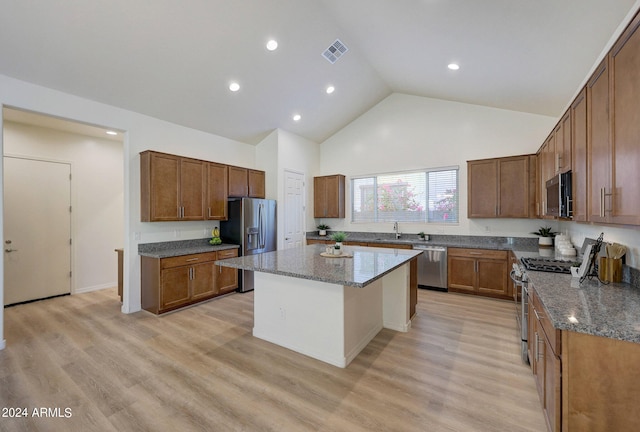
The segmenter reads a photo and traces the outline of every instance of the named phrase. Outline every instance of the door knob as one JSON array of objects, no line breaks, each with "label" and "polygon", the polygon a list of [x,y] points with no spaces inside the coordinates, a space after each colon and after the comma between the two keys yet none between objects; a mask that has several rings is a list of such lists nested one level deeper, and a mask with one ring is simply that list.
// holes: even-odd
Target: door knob
[{"label": "door knob", "polygon": [[5,252],[11,253],[9,252],[19,251],[16,249],[7,248],[6,247]]}]

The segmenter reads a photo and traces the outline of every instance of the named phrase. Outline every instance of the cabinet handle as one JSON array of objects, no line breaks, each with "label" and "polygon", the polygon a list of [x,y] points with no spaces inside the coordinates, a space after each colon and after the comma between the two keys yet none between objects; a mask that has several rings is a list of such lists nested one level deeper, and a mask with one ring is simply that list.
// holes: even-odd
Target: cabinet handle
[{"label": "cabinet handle", "polygon": [[481,255],[484,253],[480,252],[469,252],[470,255]]},{"label": "cabinet handle", "polygon": [[538,341],[539,339],[538,334],[539,333],[535,332],[535,336],[534,353],[534,361],[536,361],[537,362],[539,357],[538,354]]},{"label": "cabinet handle", "polygon": [[191,269],[192,271],[192,280],[196,278],[196,272],[195,268],[192,267]]},{"label": "cabinet handle", "polygon": [[600,188],[600,210],[599,215],[600,217],[604,217],[605,215],[604,202],[605,188]]},{"label": "cabinet handle", "polygon": [[196,257],[196,258],[187,259],[186,262],[192,262],[197,261],[200,259]]},{"label": "cabinet handle", "polygon": [[212,217],[211,213],[211,209],[212,208],[208,207],[208,217],[210,218]]},{"label": "cabinet handle", "polygon": [[534,313],[536,317],[537,320],[540,321],[542,319],[537,310],[534,307]]},{"label": "cabinet handle", "polygon": [[540,361],[540,351],[539,346],[540,342],[544,342],[543,338],[539,337],[537,333],[536,334],[537,338],[536,343],[536,350],[537,352],[536,357],[536,361]]}]

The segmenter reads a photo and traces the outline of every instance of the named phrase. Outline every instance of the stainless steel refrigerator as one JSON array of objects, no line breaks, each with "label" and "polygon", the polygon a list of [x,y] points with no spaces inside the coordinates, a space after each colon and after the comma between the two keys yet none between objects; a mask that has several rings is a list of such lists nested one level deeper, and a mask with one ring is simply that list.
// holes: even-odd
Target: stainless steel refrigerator
[{"label": "stainless steel refrigerator", "polygon": [[[240,255],[244,256],[258,254],[277,250],[277,239],[276,200],[243,198],[228,202],[228,220],[220,222],[220,233],[224,243],[240,244]],[[252,271],[239,270],[239,293],[254,290],[254,280]]]}]

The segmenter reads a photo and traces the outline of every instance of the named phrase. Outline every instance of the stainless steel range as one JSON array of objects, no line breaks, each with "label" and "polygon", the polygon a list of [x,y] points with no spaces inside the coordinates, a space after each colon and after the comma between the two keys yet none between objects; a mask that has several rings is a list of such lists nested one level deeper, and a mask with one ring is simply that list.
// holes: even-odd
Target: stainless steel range
[{"label": "stainless steel range", "polygon": [[570,267],[574,265],[574,261],[561,260],[548,258],[542,258],[539,257],[535,258],[521,258],[521,262],[527,270],[540,271],[558,273],[565,273],[570,274]]},{"label": "stainless steel range", "polygon": [[521,357],[523,362],[528,362],[528,293],[527,289],[528,281],[528,276],[518,264],[513,264],[513,268],[510,274],[510,276],[514,283],[515,288],[514,293],[516,316],[521,342]]}]

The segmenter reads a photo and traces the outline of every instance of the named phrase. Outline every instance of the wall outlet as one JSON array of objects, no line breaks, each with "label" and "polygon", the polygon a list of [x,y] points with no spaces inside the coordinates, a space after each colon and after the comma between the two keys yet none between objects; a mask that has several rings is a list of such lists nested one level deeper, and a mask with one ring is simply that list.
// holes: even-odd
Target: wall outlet
[{"label": "wall outlet", "polygon": [[286,309],[282,307],[280,307],[280,318],[284,321],[286,321]]},{"label": "wall outlet", "polygon": [[180,236],[180,230],[176,229],[174,231],[174,236],[175,238],[179,238]]},{"label": "wall outlet", "polygon": [[485,226],[485,232],[490,232],[491,230],[489,226]]},{"label": "wall outlet", "polygon": [[141,240],[141,233],[139,232],[134,232],[134,240],[139,241]]}]

